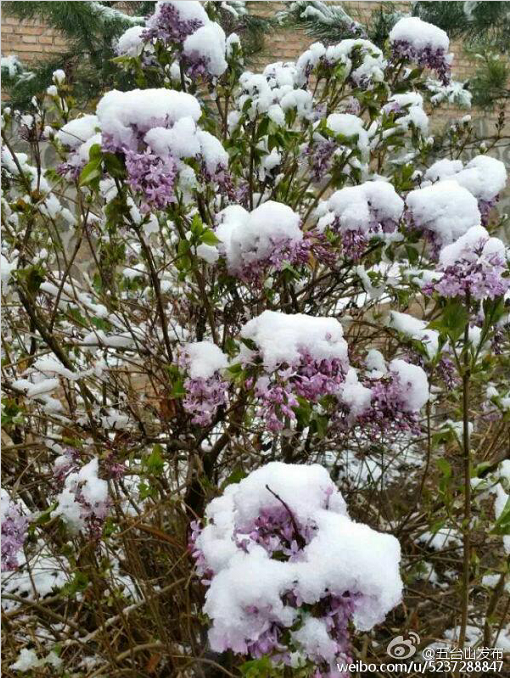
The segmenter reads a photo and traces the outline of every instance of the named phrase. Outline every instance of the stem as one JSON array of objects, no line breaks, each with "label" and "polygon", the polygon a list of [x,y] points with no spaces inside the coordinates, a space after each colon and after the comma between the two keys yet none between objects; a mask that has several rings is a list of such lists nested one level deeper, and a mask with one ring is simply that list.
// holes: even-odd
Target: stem
[{"label": "stem", "polygon": [[[462,612],[459,639],[459,648],[463,648],[465,643],[468,620],[469,591],[470,577],[470,532],[471,510],[471,465],[469,425],[469,405],[470,373],[468,341],[469,341],[469,321],[468,319],[464,333],[462,391],[463,423],[463,454],[464,476],[464,510],[463,543],[463,567],[461,608]],[[467,296],[465,304],[469,307],[469,296]]]},{"label": "stem", "polygon": [[295,517],[293,513],[288,505],[280,496],[270,489],[270,488],[266,483],[266,488],[277,500],[281,502],[284,507],[287,511],[291,520],[294,530],[296,541],[301,549],[306,546],[306,541],[299,531],[299,527]]}]

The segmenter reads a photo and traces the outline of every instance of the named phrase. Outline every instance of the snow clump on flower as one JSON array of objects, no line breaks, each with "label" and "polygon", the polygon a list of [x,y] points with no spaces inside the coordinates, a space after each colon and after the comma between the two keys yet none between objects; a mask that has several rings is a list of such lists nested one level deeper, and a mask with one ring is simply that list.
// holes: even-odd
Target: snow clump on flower
[{"label": "snow clump on flower", "polygon": [[429,121],[428,117],[423,108],[423,98],[418,92],[409,92],[400,94],[393,94],[383,108],[383,111],[387,113],[393,112],[396,117],[396,122],[397,126],[407,131],[411,124],[423,134],[427,133]]},{"label": "snow clump on flower", "polygon": [[476,198],[466,189],[453,180],[447,179],[425,187],[411,191],[406,197],[407,215],[414,227],[424,231],[431,241],[436,250],[452,243],[467,232],[471,227],[480,225],[481,217]]},{"label": "snow clump on flower", "polygon": [[451,160],[446,158],[438,161],[431,166],[425,174],[425,180],[434,181],[449,179],[456,181],[459,185],[467,189],[478,201],[478,205],[482,218],[483,226],[487,223],[490,211],[497,201],[499,195],[506,185],[507,179],[507,172],[504,163],[497,159],[486,155],[477,155],[464,166],[461,160]]},{"label": "snow clump on flower", "polygon": [[229,272],[247,282],[257,282],[265,271],[281,269],[285,262],[294,263],[299,260],[301,253],[300,246],[303,240],[303,233],[300,227],[300,217],[287,205],[273,201],[268,201],[249,212],[239,205],[231,205],[220,212],[217,217],[218,224],[215,234],[221,242],[220,248],[226,259]]},{"label": "snow clump on flower", "polygon": [[416,63],[420,66],[436,71],[443,84],[449,83],[450,75],[450,69],[453,55],[448,54],[449,44],[449,37],[443,30],[416,17],[406,17],[399,20],[391,30],[389,38],[394,55],[398,58],[404,58]]},{"label": "snow clump on flower", "polygon": [[303,314],[288,314],[266,311],[246,324],[241,331],[241,337],[253,345],[253,350],[243,346],[240,357],[243,364],[262,368],[262,373],[253,378],[253,384],[260,403],[259,414],[265,421],[268,428],[275,432],[285,428],[285,418],[296,420],[294,409],[298,406],[298,396],[315,403],[323,396],[334,393],[343,380],[348,367],[347,346],[340,323],[335,318],[314,317]]},{"label": "snow clump on flower", "polygon": [[141,35],[142,39],[146,41],[156,40],[164,43],[176,45],[179,49],[183,57],[183,62],[188,76],[193,77],[200,75],[206,77],[219,77],[227,70],[226,53],[226,40],[224,31],[219,24],[210,20],[201,2],[176,0],[157,2],[155,13],[148,19],[145,29]]},{"label": "snow clump on flower", "polygon": [[315,666],[317,676],[336,676],[336,662],[350,660],[349,623],[359,630],[367,631],[380,622],[401,600],[402,584],[399,572],[400,549],[398,541],[393,536],[376,532],[366,525],[354,522],[348,516],[344,499],[324,468],[318,465],[303,466],[273,462],[254,471],[239,483],[228,486],[223,495],[210,503],[206,511],[206,525],[201,529],[195,526],[191,546],[199,574],[207,576],[209,585],[204,608],[212,623],[208,638],[214,651],[221,652],[228,650],[253,657],[269,656],[273,663],[294,666]]},{"label": "snow clump on flower", "polygon": [[498,238],[490,237],[486,229],[481,226],[472,228],[454,243],[443,248],[440,253],[438,271],[440,275],[439,279],[425,286],[423,291],[430,294],[435,291],[446,297],[469,297],[479,300],[487,298],[493,298],[503,295],[510,288],[510,278],[505,276],[508,272],[507,253],[504,243]]},{"label": "snow clump on flower", "polygon": [[184,410],[192,415],[192,422],[201,425],[206,425],[210,424],[219,406],[225,405],[228,384],[221,376],[221,371],[227,367],[229,361],[221,349],[211,342],[207,341],[186,344],[182,350],[179,358],[180,366],[188,373],[183,385],[186,393],[183,403]]},{"label": "snow clump on flower", "polygon": [[[356,370],[350,369],[343,384],[339,388],[337,393],[340,407],[337,413],[337,420],[341,428],[348,429],[359,425],[365,434],[374,439],[380,436],[381,432],[399,434],[408,432],[419,434],[420,430],[419,421],[420,411],[429,398],[429,386],[426,374],[421,367],[407,362],[401,359],[393,359],[387,367],[383,355],[373,349],[368,356],[367,366],[370,370],[360,382]],[[377,354],[377,369],[372,369],[375,354]]]},{"label": "snow clump on flower", "polygon": [[333,193],[326,203],[326,213],[319,219],[318,226],[319,230],[324,231],[327,227],[341,234],[343,248],[345,255],[355,260],[360,258],[363,254],[371,237],[378,236],[396,231],[404,210],[404,202],[397,194],[393,186],[389,183],[381,181],[370,181],[357,186],[343,188]]},{"label": "snow clump on flower", "polygon": [[82,531],[86,529],[96,538],[100,537],[103,523],[107,516],[110,506],[107,481],[99,478],[98,473],[99,469],[98,459],[96,457],[79,469],[68,474],[65,480],[63,489],[57,498],[57,508],[52,512],[52,516],[61,516],[67,525],[74,531]]}]

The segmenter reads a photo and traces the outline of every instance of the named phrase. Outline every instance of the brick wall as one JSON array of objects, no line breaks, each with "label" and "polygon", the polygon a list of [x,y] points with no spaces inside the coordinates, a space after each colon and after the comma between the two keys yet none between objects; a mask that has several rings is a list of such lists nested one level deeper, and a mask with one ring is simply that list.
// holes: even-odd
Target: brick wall
[{"label": "brick wall", "polygon": [[64,50],[66,43],[62,36],[38,21],[25,21],[21,22],[15,18],[3,16],[1,30],[1,42],[2,56],[16,54],[23,63],[30,64],[42,58],[47,58],[48,53],[58,53]]}]

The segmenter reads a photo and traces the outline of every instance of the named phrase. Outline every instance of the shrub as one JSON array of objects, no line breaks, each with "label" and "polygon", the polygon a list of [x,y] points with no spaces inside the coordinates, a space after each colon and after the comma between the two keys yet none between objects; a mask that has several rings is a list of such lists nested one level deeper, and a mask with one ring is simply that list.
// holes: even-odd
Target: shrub
[{"label": "shrub", "polygon": [[[272,63],[259,74],[243,70],[241,41],[214,22],[214,8],[195,2],[161,2],[143,27],[132,28],[119,40],[116,64],[136,78],[137,90],[105,92],[92,112],[78,113],[63,72],[26,112],[4,109],[2,297],[3,301],[3,431],[2,558],[5,610],[11,632],[4,656],[5,667],[72,676],[161,675],[338,675],[336,663],[350,657],[382,658],[395,629],[407,630],[420,609],[423,637],[440,637],[452,626],[461,646],[479,625],[486,645],[497,641],[491,625],[502,611],[503,583],[487,594],[488,578],[505,571],[501,539],[508,531],[508,462],[500,463],[508,417],[508,254],[502,241],[488,234],[500,224],[494,206],[507,180],[504,166],[474,143],[473,159],[441,157],[442,145],[429,133],[429,100],[448,88],[451,59],[446,33],[417,19],[404,19],[393,28],[385,52],[361,37],[326,46],[316,42],[293,63]],[[453,124],[446,144],[463,149],[471,138],[468,120]],[[437,619],[436,596],[447,596],[444,615]],[[12,124],[25,143],[25,153],[17,149]],[[445,566],[442,554],[450,542],[454,553]],[[443,80],[430,82],[429,67]],[[350,519],[338,487],[347,495]],[[403,551],[400,575],[398,537]]]}]

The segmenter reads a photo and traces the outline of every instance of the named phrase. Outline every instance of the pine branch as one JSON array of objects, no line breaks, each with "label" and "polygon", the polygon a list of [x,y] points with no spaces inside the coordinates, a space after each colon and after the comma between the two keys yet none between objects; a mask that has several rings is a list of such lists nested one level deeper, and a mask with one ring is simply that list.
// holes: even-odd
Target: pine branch
[{"label": "pine branch", "polygon": [[318,0],[298,0],[297,2],[289,3],[287,8],[279,13],[278,17],[281,23],[287,26],[304,30],[307,35],[315,39],[320,40],[328,44],[336,43],[344,39],[349,38],[364,36],[365,31],[361,24],[353,19],[343,8],[340,4],[325,3]]},{"label": "pine branch", "polygon": [[472,44],[483,42],[489,43],[502,52],[507,52],[510,44],[510,2],[425,2],[421,1],[414,4],[413,13],[425,20],[438,26],[444,30],[453,38],[462,38],[467,42]]}]

